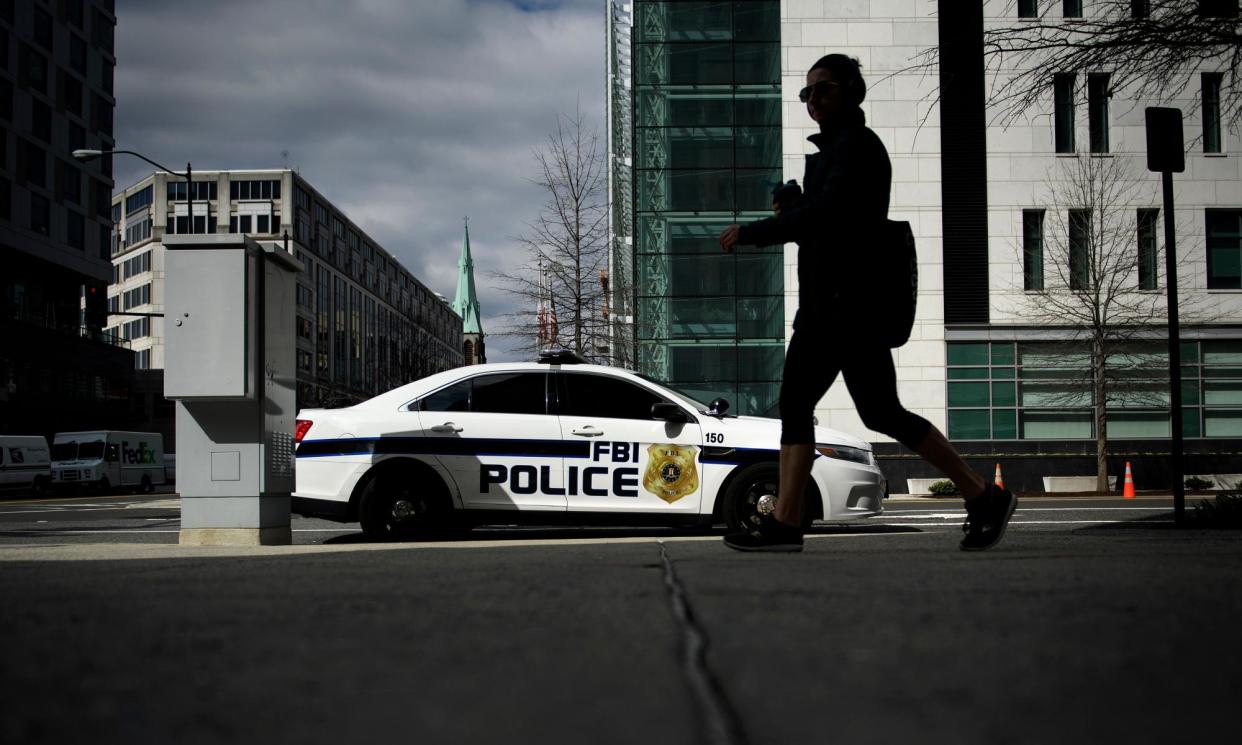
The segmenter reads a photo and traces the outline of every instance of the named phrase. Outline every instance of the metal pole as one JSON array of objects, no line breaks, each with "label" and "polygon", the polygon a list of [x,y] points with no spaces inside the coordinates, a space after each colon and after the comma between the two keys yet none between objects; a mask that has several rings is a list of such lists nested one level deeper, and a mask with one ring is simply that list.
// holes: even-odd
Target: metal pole
[{"label": "metal pole", "polygon": [[188,232],[191,234],[195,233],[194,226],[193,203],[193,192],[192,171],[191,164],[187,162],[186,170],[187,188],[187,197],[189,217],[189,228]]},{"label": "metal pole", "polygon": [[1173,177],[1171,171],[1162,171],[1164,212],[1168,318],[1168,333],[1172,422],[1172,468],[1175,515],[1176,525],[1185,524],[1183,423],[1180,351],[1175,244]]}]

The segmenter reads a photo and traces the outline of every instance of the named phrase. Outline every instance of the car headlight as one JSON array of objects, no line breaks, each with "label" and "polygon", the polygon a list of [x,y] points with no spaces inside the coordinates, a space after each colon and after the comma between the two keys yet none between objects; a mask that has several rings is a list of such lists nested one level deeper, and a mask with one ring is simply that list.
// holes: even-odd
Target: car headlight
[{"label": "car headlight", "polygon": [[875,461],[872,451],[852,447],[836,445],[820,445],[816,444],[816,449],[820,454],[830,458],[840,459],[875,466]]}]

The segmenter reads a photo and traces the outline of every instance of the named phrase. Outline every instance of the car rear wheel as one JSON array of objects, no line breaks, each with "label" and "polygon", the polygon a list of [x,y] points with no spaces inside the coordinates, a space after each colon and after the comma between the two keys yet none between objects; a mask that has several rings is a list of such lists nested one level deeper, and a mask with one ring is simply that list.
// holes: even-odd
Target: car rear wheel
[{"label": "car rear wheel", "polygon": [[377,475],[362,494],[359,503],[359,520],[363,531],[368,537],[379,540],[396,540],[445,532],[452,526],[453,510],[447,493],[442,485],[429,485],[423,478],[412,478],[412,474],[399,470],[391,470]]},{"label": "car rear wheel", "polygon": [[107,476],[103,476],[97,481],[96,486],[97,491],[102,494],[106,494],[110,492],[112,487],[110,480]]},{"label": "car rear wheel", "polygon": [[[753,533],[757,532],[762,524],[771,518],[761,510],[761,501],[764,496],[777,494],[779,479],[779,466],[774,463],[759,463],[745,467],[732,481],[726,493],[722,512],[727,526],[732,531],[744,530]],[[811,524],[812,506],[810,502],[812,491],[808,484],[803,505],[803,524],[805,528]]]}]

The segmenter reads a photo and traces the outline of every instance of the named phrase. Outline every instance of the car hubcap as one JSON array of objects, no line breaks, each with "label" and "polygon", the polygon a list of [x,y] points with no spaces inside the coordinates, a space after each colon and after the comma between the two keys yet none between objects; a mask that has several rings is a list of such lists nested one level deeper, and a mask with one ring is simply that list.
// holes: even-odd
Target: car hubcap
[{"label": "car hubcap", "polygon": [[404,521],[413,517],[416,513],[415,505],[411,501],[404,499],[399,499],[394,502],[392,510],[392,514],[395,520],[400,521]]},{"label": "car hubcap", "polygon": [[776,505],[776,496],[773,494],[765,494],[759,497],[756,507],[757,513],[764,516],[770,515],[775,511]]}]

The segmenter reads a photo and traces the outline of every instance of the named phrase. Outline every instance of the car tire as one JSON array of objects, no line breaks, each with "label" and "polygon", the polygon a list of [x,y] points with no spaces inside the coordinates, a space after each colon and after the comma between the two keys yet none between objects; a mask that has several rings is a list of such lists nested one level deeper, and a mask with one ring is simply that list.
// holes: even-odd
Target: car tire
[{"label": "car tire", "polygon": [[[726,492],[722,509],[722,515],[730,531],[745,531],[755,533],[769,518],[760,514],[758,510],[758,499],[765,494],[775,494],[779,483],[779,466],[775,463],[757,463],[745,467],[732,479]],[[810,517],[813,513],[812,505],[808,502],[814,493],[808,484],[803,509],[803,528],[809,527],[812,521]]]},{"label": "car tire", "polygon": [[103,476],[96,483],[96,488],[99,493],[106,494],[110,492],[112,487],[108,476]]},{"label": "car tire", "polygon": [[153,492],[154,488],[151,480],[148,475],[143,475],[140,483],[139,490],[142,494],[149,494]]},{"label": "car tire", "polygon": [[377,474],[366,487],[359,500],[359,521],[364,534],[373,540],[398,540],[447,532],[453,523],[453,510],[447,493],[442,484],[428,485],[425,479],[414,478],[405,470],[391,469]]}]

